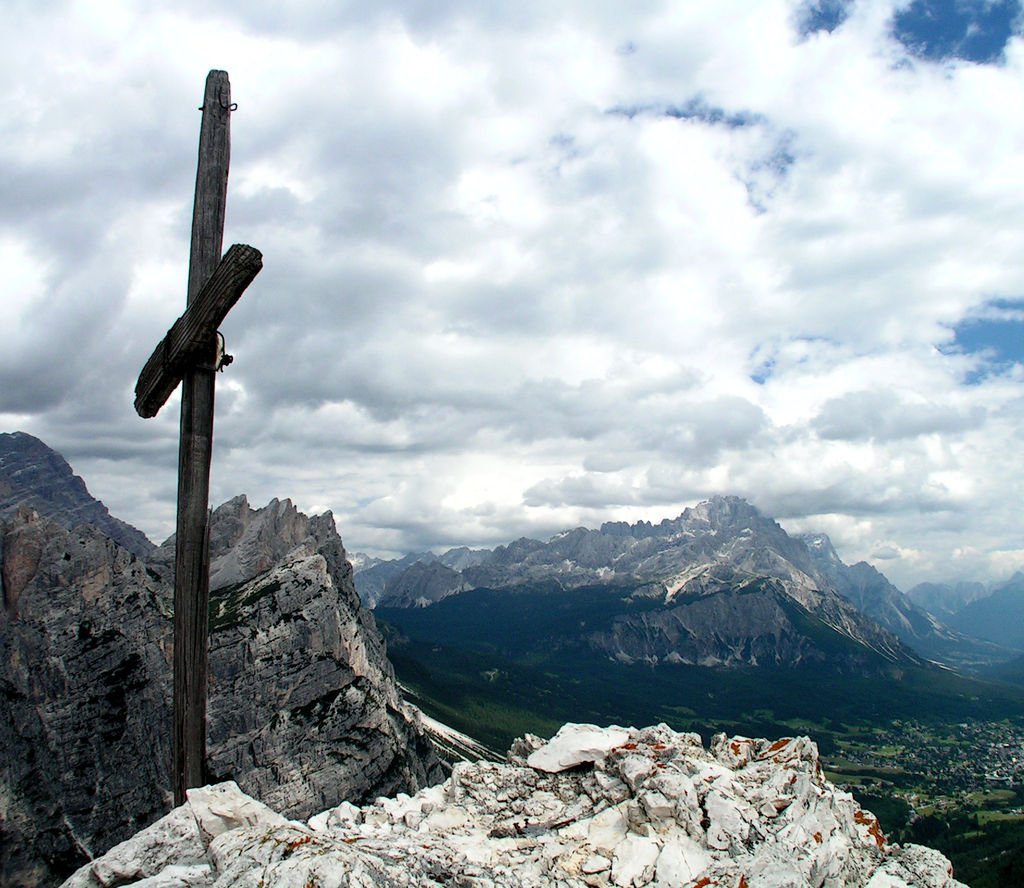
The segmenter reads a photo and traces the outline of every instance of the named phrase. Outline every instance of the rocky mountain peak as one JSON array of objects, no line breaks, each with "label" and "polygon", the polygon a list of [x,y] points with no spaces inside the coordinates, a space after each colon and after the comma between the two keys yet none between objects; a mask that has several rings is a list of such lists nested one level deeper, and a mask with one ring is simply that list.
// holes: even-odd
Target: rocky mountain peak
[{"label": "rocky mountain peak", "polygon": [[[0,701],[0,884],[48,885],[167,811],[170,761],[173,541],[141,559],[86,522],[70,531],[23,504],[10,518],[0,518]],[[285,499],[254,510],[243,496],[213,511],[211,572],[220,580],[211,593],[207,768],[213,778],[230,778],[290,816],[303,816],[344,799],[363,802],[382,794],[413,791],[444,776],[415,714],[403,703],[372,616],[361,607],[332,515],[306,517]]]},{"label": "rocky mountain peak", "polygon": [[815,556],[819,563],[826,561],[830,563],[840,563],[841,560],[829,536],[824,533],[805,533],[797,536]]},{"label": "rocky mountain peak", "polygon": [[705,533],[726,531],[737,532],[769,525],[777,526],[771,519],[767,519],[745,499],[732,495],[716,495],[692,507],[688,507],[675,519],[666,518],[656,524],[642,520],[632,524],[622,521],[606,522],[600,526],[599,534],[613,537],[629,537],[639,540],[655,537],[669,538],[681,534]]},{"label": "rocky mountain peak", "polygon": [[129,551],[139,556],[151,554],[155,547],[139,530],[112,516],[104,505],[89,494],[85,482],[76,475],[63,457],[40,440],[26,433],[18,431],[11,433],[0,433],[0,519],[16,514],[19,504],[26,503],[42,516],[49,518],[69,530],[83,523],[92,524]]},{"label": "rocky mountain peak", "polygon": [[211,570],[211,590],[252,578],[275,564],[295,548],[308,542],[314,550],[324,554],[336,584],[341,584],[348,571],[340,539],[330,511],[311,518],[300,512],[290,500],[272,499],[262,510],[251,509],[246,496],[240,495],[220,506],[212,515],[210,544]]},{"label": "rocky mountain peak", "polygon": [[762,522],[766,520],[756,508],[743,498],[733,495],[717,495],[692,507],[686,508],[678,520],[690,524],[702,522],[715,529],[726,528],[733,528]]}]

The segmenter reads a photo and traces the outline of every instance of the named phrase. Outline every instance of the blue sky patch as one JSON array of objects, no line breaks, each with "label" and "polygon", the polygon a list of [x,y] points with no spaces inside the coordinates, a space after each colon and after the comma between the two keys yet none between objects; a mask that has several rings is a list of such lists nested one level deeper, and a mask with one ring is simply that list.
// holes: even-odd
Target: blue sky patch
[{"label": "blue sky patch", "polygon": [[665,105],[661,104],[618,106],[608,109],[607,113],[626,117],[630,119],[643,114],[661,115],[681,120],[716,125],[721,125],[731,128],[742,128],[766,123],[766,119],[763,115],[745,110],[731,111],[708,104],[701,96],[696,96],[679,105]]},{"label": "blue sky patch", "polygon": [[766,211],[768,203],[774,195],[776,187],[786,176],[796,160],[794,145],[795,137],[793,131],[786,131],[777,137],[773,150],[761,159],[751,164],[745,177],[741,177],[748,194],[748,202],[760,213]]},{"label": "blue sky patch", "polygon": [[710,105],[699,96],[689,99],[684,105],[670,105],[665,110],[666,116],[684,120],[693,120],[714,125],[724,125],[730,128],[742,128],[766,122],[763,115],[743,110],[733,112],[729,112],[722,108]]},{"label": "blue sky patch", "polygon": [[772,375],[775,367],[775,362],[773,358],[762,363],[753,373],[749,374],[749,378],[758,385],[764,385]]},{"label": "blue sky patch", "polygon": [[913,0],[910,6],[894,15],[892,25],[892,36],[905,46],[913,56],[926,61],[941,61],[957,59],[979,63],[999,62],[1021,12],[1020,0]]},{"label": "blue sky patch", "polygon": [[943,353],[972,355],[981,359],[983,365],[966,381],[977,382],[992,372],[1008,369],[1014,364],[1024,364],[1024,300],[1008,300],[1000,299],[991,301],[953,327],[955,337],[953,343],[940,349]]},{"label": "blue sky patch", "polygon": [[814,0],[803,5],[797,12],[797,29],[802,37],[806,37],[812,34],[823,30],[830,33],[839,27],[847,18],[854,0]]}]

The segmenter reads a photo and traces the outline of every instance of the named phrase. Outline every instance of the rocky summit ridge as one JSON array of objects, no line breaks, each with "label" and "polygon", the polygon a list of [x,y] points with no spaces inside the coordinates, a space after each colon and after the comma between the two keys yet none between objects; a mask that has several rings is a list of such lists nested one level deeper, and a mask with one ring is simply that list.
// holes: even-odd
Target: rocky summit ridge
[{"label": "rocky summit ridge", "polygon": [[345,803],[302,821],[290,821],[228,783],[189,791],[188,803],[76,873],[64,888],[96,888],[130,884],[200,888],[359,886],[379,888],[461,886],[480,888],[712,888],[958,888],[947,859],[929,848],[889,844],[875,817],[824,778],[815,744],[805,737],[773,741],[716,735],[706,750],[697,735],[677,733],[663,725],[641,729],[569,724],[547,742],[529,735],[514,742],[506,762],[459,763],[444,784],[359,807]]}]

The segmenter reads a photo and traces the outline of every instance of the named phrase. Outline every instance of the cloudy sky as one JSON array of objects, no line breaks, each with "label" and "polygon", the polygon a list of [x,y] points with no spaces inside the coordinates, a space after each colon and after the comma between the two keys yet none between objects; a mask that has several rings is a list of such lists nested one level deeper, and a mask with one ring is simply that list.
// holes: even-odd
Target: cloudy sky
[{"label": "cloudy sky", "polygon": [[232,82],[232,156],[225,243],[249,243],[263,251],[265,268],[221,327],[235,361],[218,380],[212,504],[244,491],[254,505],[289,496],[303,511],[333,510],[348,550],[388,554],[457,545],[488,546],[612,519],[660,521],[715,493],[743,495],[790,530],[828,531],[845,561],[869,560],[905,589],[921,580],[999,579],[1024,566],[1024,455],[1024,41],[1018,0],[599,0],[270,2],[5,0],[0,58],[0,431],[26,430],[60,451],[111,511],[160,541],[174,528],[179,396],[149,421],[133,413],[133,385],[146,358],[184,307],[200,105],[208,69],[227,69]]}]

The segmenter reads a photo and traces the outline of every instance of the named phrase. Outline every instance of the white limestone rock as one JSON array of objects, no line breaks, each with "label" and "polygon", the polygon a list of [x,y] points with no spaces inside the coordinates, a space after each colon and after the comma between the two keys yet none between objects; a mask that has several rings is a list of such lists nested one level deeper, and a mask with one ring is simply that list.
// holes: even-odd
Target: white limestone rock
[{"label": "white limestone rock", "polygon": [[234,781],[228,781],[216,785],[186,790],[187,800],[203,841],[206,846],[215,838],[225,832],[247,825],[263,825],[274,827],[287,825],[289,821],[267,806],[243,793]]},{"label": "white limestone rock", "polygon": [[[461,763],[444,785],[364,806],[342,805],[311,818],[309,824],[289,822],[228,784],[197,790],[161,829],[145,831],[76,875],[67,885],[83,888],[133,881],[148,888],[253,888],[257,885],[417,888],[457,884],[491,888],[633,888],[707,885],[781,888],[961,888],[944,856],[925,848],[889,845],[873,816],[825,779],[814,744],[804,738],[777,741],[716,737],[710,750],[662,725],[639,729],[565,726],[549,744],[532,737],[517,742],[510,763]],[[537,752],[536,767],[525,766]]]},{"label": "white limestone rock", "polygon": [[531,754],[527,759],[527,764],[533,768],[551,773],[559,772],[578,765],[602,760],[611,750],[628,742],[630,734],[624,729],[613,727],[604,729],[588,724],[565,724],[548,743]]},{"label": "white limestone rock", "polygon": [[211,865],[205,864],[188,866],[175,864],[165,868],[156,875],[131,883],[134,888],[207,888],[213,884],[214,877]]},{"label": "white limestone rock", "polygon": [[64,883],[65,888],[103,888],[107,886],[138,883],[143,880],[159,877],[185,879],[184,871],[189,871],[194,881],[181,884],[206,884],[194,879],[202,872],[207,878],[211,871],[206,859],[206,849],[196,819],[188,806],[180,806],[131,838],[116,846],[107,853],[81,868]]},{"label": "white limestone rock", "polygon": [[616,848],[611,873],[613,883],[621,888],[631,888],[635,885],[648,885],[653,877],[661,848],[654,839],[630,833]]}]

